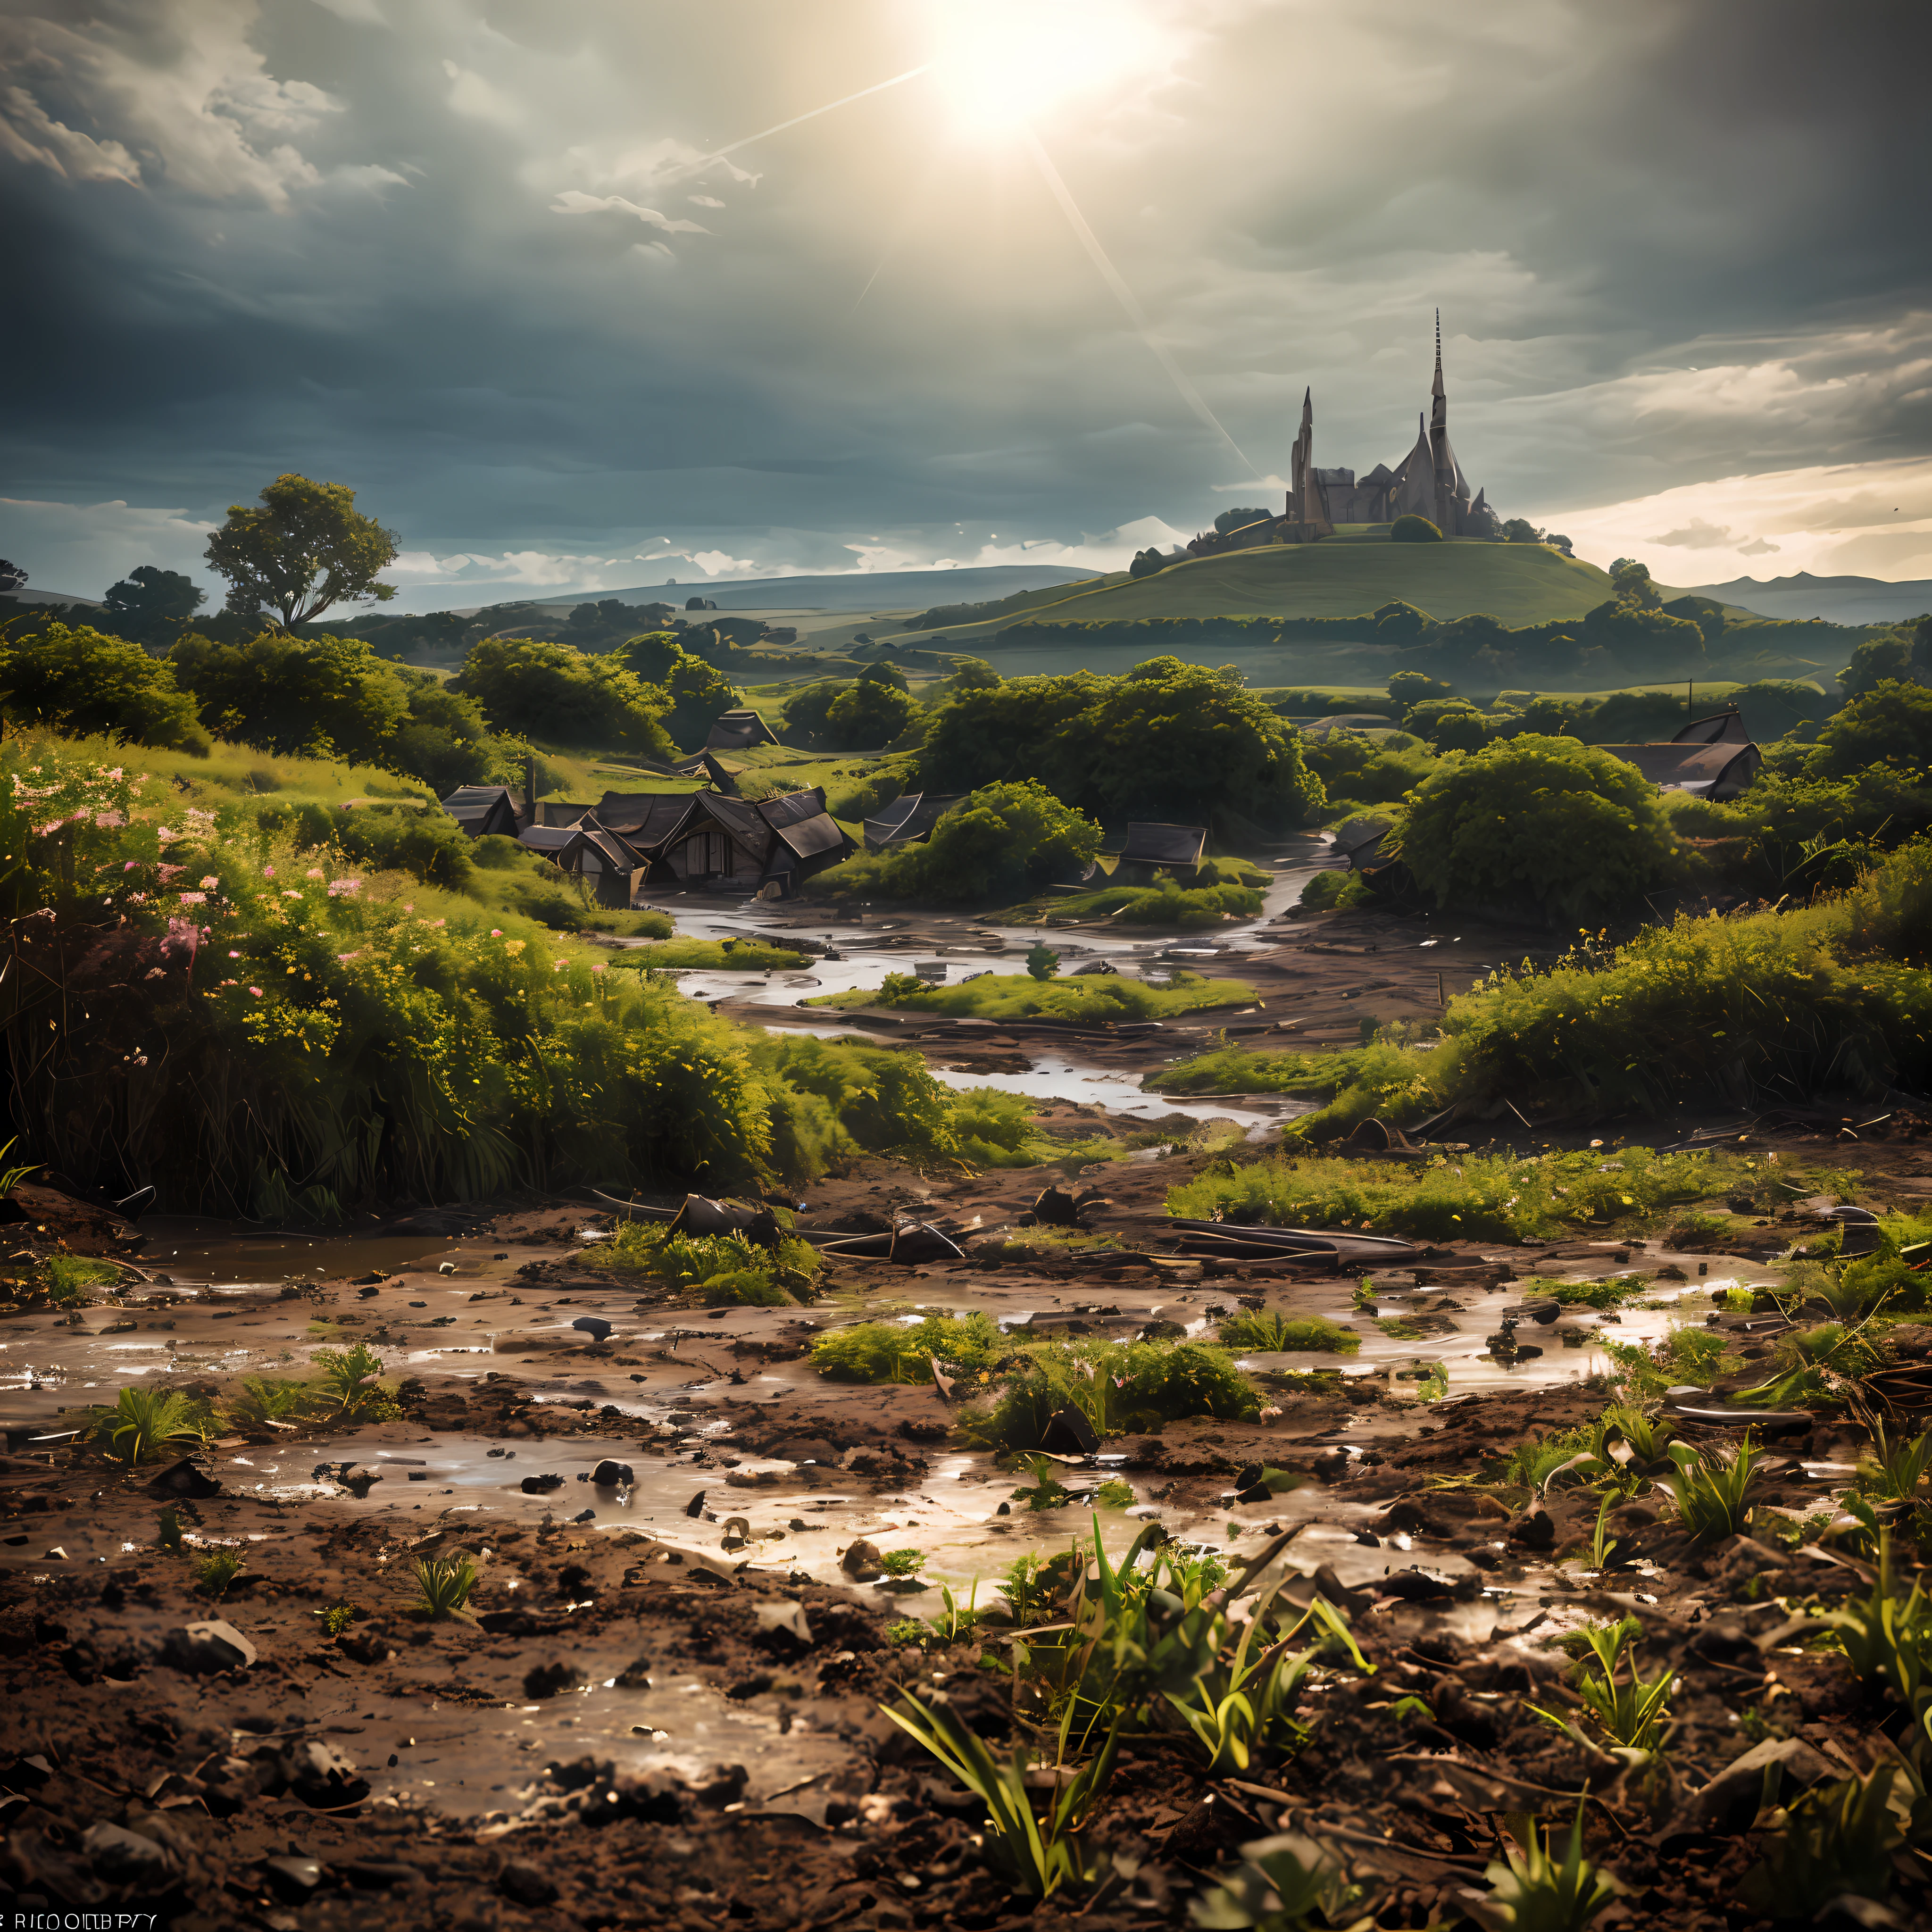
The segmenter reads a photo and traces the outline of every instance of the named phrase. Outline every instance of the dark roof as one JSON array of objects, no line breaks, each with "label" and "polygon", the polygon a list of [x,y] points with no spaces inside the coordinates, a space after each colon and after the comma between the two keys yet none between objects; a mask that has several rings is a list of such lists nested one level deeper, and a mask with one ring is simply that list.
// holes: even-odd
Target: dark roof
[{"label": "dark roof", "polygon": [[520,844],[565,865],[574,851],[586,846],[596,849],[615,870],[631,870],[644,862],[641,856],[627,841],[587,816],[583,822],[568,826],[532,825],[518,833]]},{"label": "dark roof", "polygon": [[939,818],[968,795],[923,793],[903,795],[864,821],[865,843],[868,850],[881,850],[896,844],[916,842],[929,837]]},{"label": "dark roof", "polygon": [[656,793],[630,795],[608,791],[593,814],[600,825],[622,834],[632,844],[645,850],[659,844],[675,830],[687,814],[693,795],[688,793]]},{"label": "dark roof", "polygon": [[518,833],[519,842],[533,850],[547,854],[555,854],[571,845],[580,837],[580,828],[575,825],[566,826],[531,825]]},{"label": "dark roof", "polygon": [[815,787],[794,793],[777,794],[758,802],[756,808],[767,823],[776,829],[824,814],[827,807],[824,787]]},{"label": "dark roof", "polygon": [[1713,745],[1719,743],[1742,744],[1750,742],[1739,712],[1735,708],[1691,722],[1675,734],[1671,742],[1679,745]]},{"label": "dark roof", "polygon": [[465,830],[476,835],[494,818],[506,824],[512,836],[523,816],[519,795],[503,786],[460,786],[440,802],[442,807]]},{"label": "dark roof", "polygon": [[1736,795],[1750,784],[1762,761],[1756,744],[1720,742],[1714,744],[1682,743],[1608,745],[1597,747],[1636,767],[1647,779],[1660,789],[1681,789],[1717,796]]},{"label": "dark roof", "polygon": [[594,808],[588,803],[563,800],[539,801],[536,808],[535,824],[547,826],[574,826]]},{"label": "dark roof", "polygon": [[1139,862],[1189,867],[1198,866],[1201,862],[1207,836],[1206,828],[1147,823],[1130,823],[1120,856],[1123,863]]},{"label": "dark roof", "polygon": [[822,813],[774,827],[778,841],[801,859],[836,850],[844,850],[847,836],[830,814]]},{"label": "dark roof", "polygon": [[746,749],[754,746],[778,743],[778,739],[756,711],[748,707],[726,711],[713,724],[706,740],[706,749]]},{"label": "dark roof", "polygon": [[726,830],[748,848],[762,851],[768,841],[771,829],[754,804],[743,800],[716,791],[693,794],[687,799],[685,816],[664,842],[681,840],[701,829],[700,820],[707,818]]}]

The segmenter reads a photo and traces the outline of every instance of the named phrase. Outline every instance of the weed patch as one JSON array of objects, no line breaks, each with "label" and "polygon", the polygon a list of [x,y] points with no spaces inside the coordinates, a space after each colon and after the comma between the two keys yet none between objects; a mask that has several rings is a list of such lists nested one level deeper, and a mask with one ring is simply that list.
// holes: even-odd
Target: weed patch
[{"label": "weed patch", "polygon": [[966,1411],[961,1417],[961,1429],[976,1446],[1030,1452],[1041,1449],[1052,1416],[1064,1408],[1075,1408],[1101,1436],[1157,1428],[1165,1422],[1195,1414],[1252,1420],[1259,1412],[1259,1396],[1222,1349],[1199,1342],[1109,1342],[1084,1340],[1031,1346],[1009,1375],[990,1409]]},{"label": "weed patch", "polygon": [[736,1232],[722,1235],[688,1236],[656,1224],[628,1221],[618,1224],[605,1240],[584,1249],[580,1257],[587,1264],[646,1276],[670,1286],[682,1299],[704,1306],[751,1305],[779,1306],[809,1298],[820,1268],[818,1256],[808,1244],[785,1234],[766,1247]]},{"label": "weed patch", "polygon": [[1014,1345],[986,1315],[975,1312],[964,1316],[929,1316],[914,1324],[865,1323],[821,1334],[813,1340],[810,1359],[815,1370],[829,1380],[844,1382],[914,1384],[930,1381],[932,1360],[936,1358],[950,1372],[986,1378],[994,1364],[1014,1352]]},{"label": "weed patch", "polygon": [[835,1009],[880,1006],[960,1017],[1015,1019],[1039,1017],[1100,1025],[1121,1020],[1158,1019],[1211,1006],[1252,1001],[1254,989],[1243,982],[1209,980],[1185,971],[1176,973],[1171,984],[1158,987],[1118,973],[1036,980],[1028,974],[988,974],[952,985],[932,986],[910,974],[890,974],[879,988],[815,997],[809,1005]]},{"label": "weed patch", "polygon": [[1288,1318],[1274,1310],[1242,1311],[1220,1323],[1218,1338],[1225,1347],[1252,1352],[1302,1351],[1353,1354],[1360,1351],[1360,1338],[1352,1330],[1320,1316]]}]

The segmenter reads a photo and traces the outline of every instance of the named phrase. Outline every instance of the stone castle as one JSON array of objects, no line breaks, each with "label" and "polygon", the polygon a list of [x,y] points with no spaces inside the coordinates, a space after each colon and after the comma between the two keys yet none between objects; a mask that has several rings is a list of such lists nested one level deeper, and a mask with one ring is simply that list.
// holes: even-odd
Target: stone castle
[{"label": "stone castle", "polygon": [[1305,392],[1300,423],[1291,459],[1290,485],[1283,518],[1198,536],[1186,549],[1196,556],[1258,544],[1312,542],[1334,534],[1338,525],[1387,524],[1408,514],[1424,518],[1447,537],[1499,538],[1501,526],[1480,488],[1473,494],[1448,439],[1438,310],[1431,405],[1426,417],[1418,416],[1418,435],[1414,446],[1393,470],[1382,464],[1360,478],[1352,469],[1318,467],[1314,463],[1312,390]]},{"label": "stone castle", "polygon": [[1426,421],[1419,415],[1417,442],[1393,470],[1382,464],[1359,480],[1351,470],[1317,468],[1312,462],[1312,391],[1305,392],[1300,427],[1293,452],[1286,520],[1294,535],[1283,534],[1289,542],[1331,534],[1337,524],[1382,524],[1409,514],[1424,517],[1446,536],[1489,536],[1494,520],[1481,489],[1472,494],[1448,439],[1438,310],[1431,404]]}]

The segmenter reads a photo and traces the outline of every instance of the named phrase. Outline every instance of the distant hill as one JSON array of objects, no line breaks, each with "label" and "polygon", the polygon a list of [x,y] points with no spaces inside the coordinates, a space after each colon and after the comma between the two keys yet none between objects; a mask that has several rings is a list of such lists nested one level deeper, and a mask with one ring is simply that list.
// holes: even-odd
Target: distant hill
[{"label": "distant hill", "polygon": [[1761,582],[1747,576],[1725,584],[1696,586],[1693,593],[1748,609],[1762,616],[1788,620],[1802,620],[1815,617],[1846,624],[1884,623],[1932,612],[1932,579],[1892,581],[1856,576],[1817,577],[1802,572],[1790,576]]},{"label": "distant hill", "polygon": [[[1484,612],[1511,626],[1580,616],[1612,595],[1606,573],[1543,545],[1458,542],[1412,544],[1345,537],[1311,544],[1268,546],[1192,560],[1137,580],[1114,579],[1062,598],[1031,597],[1022,614],[1002,615],[991,628],[1024,620],[1059,622],[1248,614],[1305,617],[1346,617],[1366,614],[1390,601],[1407,602],[1439,620]],[[982,634],[980,627],[947,626],[950,637],[962,640]]]},{"label": "distant hill", "polygon": [[934,604],[997,599],[1014,593],[1091,580],[1095,572],[1043,563],[916,571],[772,578],[718,583],[692,581],[649,585],[530,601],[561,608],[610,597],[631,604],[662,602],[682,607],[692,595],[713,600],[720,610],[808,610],[860,612],[922,609]]}]

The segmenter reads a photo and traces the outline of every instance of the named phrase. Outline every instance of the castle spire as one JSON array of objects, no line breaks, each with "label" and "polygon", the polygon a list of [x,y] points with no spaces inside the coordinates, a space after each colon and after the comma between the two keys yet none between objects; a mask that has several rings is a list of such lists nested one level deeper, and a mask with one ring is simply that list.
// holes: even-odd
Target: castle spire
[{"label": "castle spire", "polygon": [[1439,307],[1436,311],[1436,352],[1434,376],[1432,393],[1435,397],[1442,398],[1444,394],[1442,365],[1440,313]]}]

